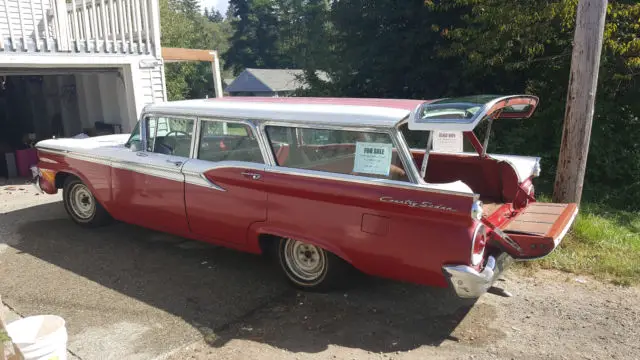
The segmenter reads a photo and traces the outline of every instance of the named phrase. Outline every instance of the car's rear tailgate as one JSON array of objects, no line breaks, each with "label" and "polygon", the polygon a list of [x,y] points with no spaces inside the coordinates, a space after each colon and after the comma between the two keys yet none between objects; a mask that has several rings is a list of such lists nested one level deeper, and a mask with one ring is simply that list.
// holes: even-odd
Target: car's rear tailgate
[{"label": "car's rear tailgate", "polygon": [[[578,212],[577,204],[567,204],[545,203],[534,202],[530,204],[513,218],[502,226],[500,226],[500,230],[510,238],[511,242],[497,239],[504,244],[506,249],[513,257],[522,259],[539,257],[547,255],[554,250],[561,241],[573,223]],[[514,241],[520,248],[512,246]]]}]

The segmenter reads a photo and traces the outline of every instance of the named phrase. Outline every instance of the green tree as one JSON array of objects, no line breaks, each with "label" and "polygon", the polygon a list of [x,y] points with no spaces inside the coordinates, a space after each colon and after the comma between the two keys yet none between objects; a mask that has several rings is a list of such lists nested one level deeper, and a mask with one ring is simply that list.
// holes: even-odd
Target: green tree
[{"label": "green tree", "polygon": [[[161,32],[161,40],[162,46],[213,50],[224,52],[228,47],[228,40],[230,32],[230,26],[227,22],[217,23],[212,22],[202,14],[186,12],[182,0],[160,0]],[[167,92],[169,100],[175,100],[187,98],[201,98],[207,95],[214,96],[211,64],[206,62],[181,62],[179,63],[167,63],[165,68]]]},{"label": "green tree", "polygon": [[[545,172],[539,184],[542,189],[553,181],[562,127],[571,57],[577,0],[546,0],[542,2],[522,0],[463,0],[441,1],[409,0],[405,1],[341,0],[332,2],[331,11],[330,56],[325,60],[333,83],[315,86],[310,93],[346,96],[415,98],[425,99],[483,93],[532,93],[540,96],[541,104],[535,118],[529,121],[503,121],[495,130],[491,151],[542,155]],[[598,96],[585,186],[585,197],[596,197],[619,205],[640,207],[640,147],[636,137],[640,111],[640,33],[640,5],[636,0],[610,2],[598,89]]]},{"label": "green tree", "polygon": [[223,57],[226,62],[226,68],[231,68],[237,73],[246,67],[269,68],[275,68],[290,65],[283,61],[283,57],[279,49],[278,41],[280,34],[276,3],[271,0],[230,0],[230,6],[233,10],[233,17],[231,22],[233,30],[233,34],[230,40],[231,46]]}]

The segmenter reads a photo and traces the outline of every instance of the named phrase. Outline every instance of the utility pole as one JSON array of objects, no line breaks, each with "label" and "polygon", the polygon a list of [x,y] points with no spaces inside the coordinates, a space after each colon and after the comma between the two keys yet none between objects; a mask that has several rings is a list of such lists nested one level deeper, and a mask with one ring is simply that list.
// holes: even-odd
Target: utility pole
[{"label": "utility pole", "polygon": [[607,7],[608,0],[580,0],[577,8],[577,12],[570,77],[561,144],[553,197],[554,202],[571,203],[580,203],[583,188],[595,103],[597,85]]}]

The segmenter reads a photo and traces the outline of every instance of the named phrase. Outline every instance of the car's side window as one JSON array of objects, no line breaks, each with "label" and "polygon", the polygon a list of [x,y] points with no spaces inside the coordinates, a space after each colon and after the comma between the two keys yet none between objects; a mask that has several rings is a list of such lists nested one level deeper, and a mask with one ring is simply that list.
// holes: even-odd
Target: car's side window
[{"label": "car's side window", "polygon": [[157,117],[148,117],[144,120],[147,121],[148,136],[147,145],[147,151],[152,152],[183,157],[190,157],[190,152],[194,126],[194,120],[186,118],[163,116]]},{"label": "car's side window", "polygon": [[410,181],[407,175],[400,157],[389,134],[372,132],[342,130],[338,129],[318,129],[272,126],[267,126],[266,131],[277,165],[286,167],[320,171],[402,181]]},{"label": "car's side window", "polygon": [[198,159],[210,161],[243,161],[264,164],[264,158],[257,139],[251,128],[247,124],[229,122],[212,120],[202,120],[201,125],[200,138],[197,157]]}]

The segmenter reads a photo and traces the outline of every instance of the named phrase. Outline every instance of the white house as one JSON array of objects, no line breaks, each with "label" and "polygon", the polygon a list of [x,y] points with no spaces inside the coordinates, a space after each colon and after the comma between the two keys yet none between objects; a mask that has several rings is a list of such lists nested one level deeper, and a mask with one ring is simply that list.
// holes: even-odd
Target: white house
[{"label": "white house", "polygon": [[131,130],[144,105],[166,99],[160,32],[159,4],[157,0],[1,0],[0,8],[0,153],[9,152],[3,148],[15,148],[26,134],[35,134],[38,140],[53,136],[72,136],[91,128],[106,128],[101,123],[117,125],[115,131],[127,132]]}]

